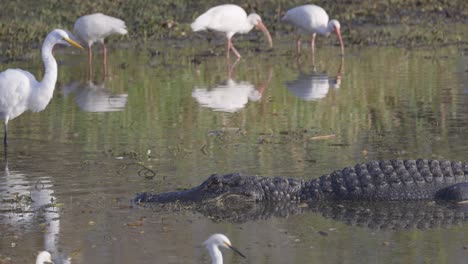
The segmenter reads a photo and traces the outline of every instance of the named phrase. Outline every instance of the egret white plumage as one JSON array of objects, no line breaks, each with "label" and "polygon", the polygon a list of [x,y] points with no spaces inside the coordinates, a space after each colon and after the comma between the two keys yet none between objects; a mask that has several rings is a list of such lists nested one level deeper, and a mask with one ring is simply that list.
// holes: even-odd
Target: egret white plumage
[{"label": "egret white plumage", "polygon": [[212,260],[212,264],[223,264],[223,259],[222,254],[218,247],[221,247],[228,248],[232,250],[242,257],[245,258],[245,256],[238,250],[232,246],[230,241],[225,235],[221,234],[212,234],[203,244],[205,245],[209,252]]},{"label": "egret white plumage", "polygon": [[63,30],[59,29],[55,29],[47,35],[42,46],[42,58],[45,68],[45,72],[42,81],[38,82],[31,73],[20,69],[8,69],[0,74],[0,116],[4,121],[4,146],[7,147],[7,140],[8,122],[28,110],[35,112],[42,111],[47,106],[53,95],[57,78],[57,63],[52,53],[54,45],[59,44],[70,45],[83,49],[81,45],[70,39],[69,35]]},{"label": "egret white plumage", "polygon": [[230,51],[231,49],[238,58],[242,57],[232,44],[231,38],[237,33],[244,34],[250,32],[255,27],[263,31],[268,40],[271,48],[273,46],[271,37],[260,16],[254,13],[249,14],[248,17],[244,9],[236,5],[228,4],[213,7],[198,17],[196,19],[191,25],[193,31],[211,30],[219,32],[225,33],[227,38],[227,56],[229,59]]},{"label": "egret white plumage", "polygon": [[51,254],[47,251],[42,251],[41,253],[40,251],[36,259],[36,264],[53,263]]},{"label": "egret white plumage", "polygon": [[332,32],[335,32],[339,40],[341,48],[341,55],[344,55],[344,46],[341,35],[340,28],[340,23],[336,20],[330,20],[329,22],[329,17],[325,10],[321,7],[316,5],[303,5],[291,9],[287,11],[282,20],[291,24],[297,27],[299,32],[297,40],[297,51],[298,55],[300,54],[301,44],[301,34],[312,34],[311,46],[312,52],[312,56],[314,56],[315,48],[315,40],[316,34],[328,35]]},{"label": "egret white plumage", "polygon": [[113,34],[117,34],[124,35],[128,33],[125,23],[123,20],[113,17],[105,15],[101,13],[93,13],[95,14],[86,15],[78,18],[74,25],[74,32],[81,40],[87,44],[88,48],[88,54],[89,72],[91,77],[92,61],[92,50],[91,48],[94,43],[97,42],[101,43],[103,50],[103,57],[104,75],[106,75],[107,56],[107,52],[104,39],[109,36]]}]

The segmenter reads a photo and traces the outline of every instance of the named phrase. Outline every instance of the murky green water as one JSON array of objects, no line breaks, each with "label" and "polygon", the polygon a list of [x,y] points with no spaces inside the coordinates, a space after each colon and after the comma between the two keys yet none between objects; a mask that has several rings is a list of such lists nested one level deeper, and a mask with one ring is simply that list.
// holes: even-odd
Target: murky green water
[{"label": "murky green water", "polygon": [[[337,55],[338,47],[319,46],[317,52],[317,68],[314,73],[307,55],[298,66],[293,56],[294,46],[288,39],[272,52],[253,53],[254,45],[239,50],[244,56],[228,74],[222,42],[215,50],[221,56],[200,56],[210,49],[205,42],[180,55],[176,44],[145,49],[112,50],[108,55],[110,79],[101,82],[100,57],[96,51],[94,83],[87,82],[86,55],[59,51],[59,79],[55,95],[48,107],[41,113],[26,113],[10,122],[8,160],[0,184],[1,195],[0,214],[0,260],[12,259],[8,263],[31,263],[37,251],[47,249],[54,253],[56,264],[71,256],[73,263],[209,263],[209,255],[201,244],[212,232],[226,233],[248,259],[244,260],[225,251],[226,263],[465,263],[468,256],[468,225],[460,224],[445,228],[382,230],[347,225],[315,213],[292,214],[287,217],[270,217],[238,223],[216,221],[190,210],[167,212],[131,206],[130,201],[136,193],[144,191],[165,191],[195,186],[212,173],[240,172],[250,174],[313,178],[336,169],[370,159],[395,158],[442,158],[466,161],[468,150],[468,91],[468,58],[465,51],[456,47],[408,51],[394,48],[347,49],[344,62]],[[2,70],[11,67],[25,68],[38,75],[42,74],[42,66],[36,57],[29,61],[2,66]]]}]

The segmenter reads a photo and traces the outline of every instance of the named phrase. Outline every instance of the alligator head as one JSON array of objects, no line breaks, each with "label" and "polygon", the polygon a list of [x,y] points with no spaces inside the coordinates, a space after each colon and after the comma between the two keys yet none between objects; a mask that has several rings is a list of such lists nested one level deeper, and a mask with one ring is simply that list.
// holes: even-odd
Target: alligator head
[{"label": "alligator head", "polygon": [[215,174],[212,175],[200,185],[191,189],[179,191],[169,192],[159,194],[143,193],[137,195],[134,202],[141,203],[160,203],[183,202],[231,203],[242,202],[254,202],[263,200],[265,195],[262,186],[260,182],[263,177],[253,176],[242,176],[239,174],[233,174],[219,175]]}]

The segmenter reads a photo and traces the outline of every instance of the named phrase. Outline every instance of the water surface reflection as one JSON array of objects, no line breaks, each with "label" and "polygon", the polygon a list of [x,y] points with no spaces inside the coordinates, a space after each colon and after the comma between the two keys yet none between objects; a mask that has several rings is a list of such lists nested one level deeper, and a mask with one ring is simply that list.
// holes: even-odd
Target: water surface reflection
[{"label": "water surface reflection", "polygon": [[75,94],[75,101],[82,111],[89,112],[109,112],[120,111],[124,109],[127,103],[128,98],[128,94],[111,94],[106,87],[105,82],[99,83],[95,83],[92,81],[82,82],[78,81],[74,81],[63,87],[62,86],[62,91],[65,97]]},{"label": "water surface reflection", "polygon": [[[466,101],[466,60],[460,60],[459,49],[446,48],[436,51],[405,51],[388,47],[348,51],[337,97],[329,83],[328,93],[318,104],[296,99],[284,85],[298,78],[298,70],[291,58],[273,54],[245,57],[230,71],[226,71],[224,58],[210,58],[198,64],[191,63],[191,58],[180,58],[180,46],[172,49],[169,44],[152,68],[147,61],[147,53],[126,49],[115,52],[116,60],[128,63],[124,70],[115,65],[108,65],[120,71],[105,83],[105,101],[112,100],[112,93],[128,94],[124,110],[107,114],[90,114],[75,106],[82,88],[70,89],[66,96],[54,96],[49,106],[40,113],[25,113],[11,123],[14,142],[10,149],[10,170],[0,181],[19,177],[21,183],[1,186],[3,199],[16,199],[10,192],[45,192],[34,210],[16,204],[27,220],[25,229],[20,220],[7,222],[6,216],[20,218],[12,204],[4,202],[0,216],[2,234],[0,263],[6,255],[15,263],[28,263],[25,258],[46,247],[43,230],[49,229],[48,220],[58,224],[60,231],[54,242],[64,252],[73,252],[73,263],[208,263],[209,256],[201,244],[212,232],[226,233],[247,256],[250,263],[308,263],[312,260],[322,263],[370,263],[421,262],[421,256],[431,263],[465,263],[468,231],[466,222],[456,222],[448,228],[407,229],[389,230],[382,227],[378,233],[331,217],[363,216],[347,219],[378,227],[392,222],[392,217],[411,217],[411,210],[393,214],[377,211],[373,215],[387,217],[388,222],[367,218],[369,210],[347,209],[340,205],[327,213],[295,213],[314,209],[298,207],[293,210],[254,208],[252,218],[240,221],[242,216],[229,211],[213,214],[189,210],[162,211],[132,207],[129,201],[137,193],[144,191],[160,192],[199,185],[209,174],[237,172],[267,176],[314,178],[339,168],[372,159],[435,158],[463,160],[468,150],[468,105]],[[229,96],[236,96],[242,90],[244,104],[236,106],[238,114],[223,114],[202,108],[193,96],[194,86],[206,92],[233,89]],[[318,70],[327,72],[328,77],[338,75],[340,59],[334,59],[337,47],[324,47],[317,58]],[[78,64],[61,64],[58,83],[67,84],[76,79]],[[141,164],[158,172],[154,177],[145,178],[138,174],[140,167],[130,164]],[[46,208],[40,206],[53,197],[61,206]],[[226,263],[239,263],[237,259],[225,252]],[[34,190],[38,178],[46,188]],[[253,93],[260,101],[248,103]],[[431,223],[438,224],[437,209]],[[273,65],[273,72],[269,78],[268,65]],[[221,135],[209,132],[227,129]],[[88,92],[101,94],[100,87]],[[243,88],[227,87],[230,82]],[[34,69],[40,71],[42,66],[38,62]],[[223,81],[224,88],[215,89]],[[304,75],[311,74],[304,67]]]},{"label": "water surface reflection", "polygon": [[255,85],[248,81],[235,81],[233,78],[235,68],[240,60],[236,60],[232,66],[228,62],[227,71],[227,76],[226,80],[211,88],[195,86],[191,96],[202,106],[213,109],[215,111],[227,112],[231,113],[239,111],[245,107],[249,101],[254,102],[260,101],[264,92],[267,88],[272,78],[272,69],[270,69],[268,79],[262,83]]},{"label": "water surface reflection", "polygon": [[318,72],[315,68],[311,74],[307,74],[303,72],[300,66],[298,67],[301,69],[299,75],[296,80],[285,83],[289,91],[296,96],[306,101],[316,101],[321,99],[325,97],[328,93],[330,89],[338,89],[342,81],[343,70],[344,66],[344,58],[340,64],[337,72],[335,76],[330,76],[325,72]]},{"label": "water surface reflection", "polygon": [[[35,248],[49,251],[55,260],[61,259],[59,263],[69,263],[69,258],[64,255],[59,249],[60,219],[60,210],[56,205],[56,199],[53,189],[53,178],[45,176],[34,177],[15,170],[9,170],[8,161],[5,161],[3,175],[0,179],[0,225],[4,225],[16,231],[13,236],[13,241],[19,237],[26,238],[32,236],[40,238],[34,234],[39,232],[43,234],[38,246],[36,240],[37,239],[25,241],[22,240],[18,246],[23,247],[26,253],[25,256],[29,255],[29,248]],[[2,239],[3,246],[9,242],[11,247],[16,247],[16,242],[7,241],[8,239]],[[24,245],[25,242],[33,244],[28,247]],[[4,233],[3,235],[9,236]]]}]

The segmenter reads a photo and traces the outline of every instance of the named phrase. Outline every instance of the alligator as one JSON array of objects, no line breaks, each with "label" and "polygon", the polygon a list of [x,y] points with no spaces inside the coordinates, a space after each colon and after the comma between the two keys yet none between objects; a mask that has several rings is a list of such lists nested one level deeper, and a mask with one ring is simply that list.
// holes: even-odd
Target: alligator
[{"label": "alligator", "polygon": [[322,176],[316,179],[309,180],[290,178],[255,176],[244,176],[237,173],[221,175],[216,174],[212,175],[200,185],[191,189],[155,194],[147,192],[138,194],[134,201],[138,203],[195,203],[240,204],[248,202],[301,202],[312,203],[316,201],[393,201],[428,200],[468,201],[468,163],[456,161],[419,159],[415,160],[380,160],[357,164],[353,167],[347,167]]}]

